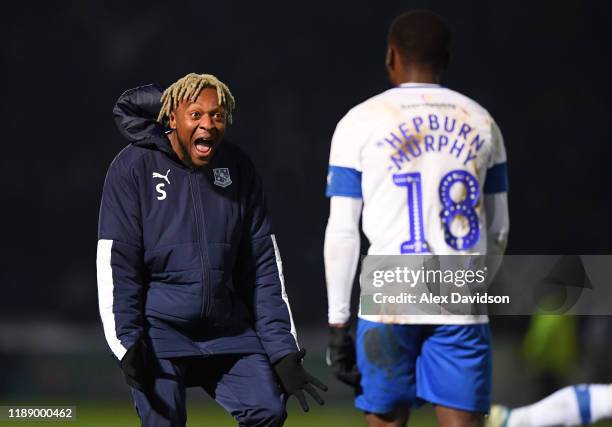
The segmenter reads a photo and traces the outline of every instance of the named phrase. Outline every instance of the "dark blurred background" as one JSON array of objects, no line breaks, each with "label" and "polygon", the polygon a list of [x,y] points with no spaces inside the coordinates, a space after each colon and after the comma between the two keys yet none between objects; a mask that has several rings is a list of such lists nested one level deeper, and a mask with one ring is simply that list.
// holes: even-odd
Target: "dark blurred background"
[{"label": "dark blurred background", "polygon": [[[395,15],[417,6],[430,9],[445,17],[453,33],[452,60],[443,84],[478,101],[495,117],[505,137],[510,175],[511,230],[508,251],[515,254],[573,253],[610,253],[610,161],[611,157],[609,52],[612,5],[607,2],[555,1],[521,2],[392,1],[296,2],[183,1],[167,2],[110,0],[45,6],[27,3],[10,6],[17,9],[0,17],[3,39],[5,139],[0,169],[3,178],[0,217],[2,226],[0,322],[0,353],[17,355],[49,351],[44,338],[61,350],[83,340],[105,353],[98,322],[95,263],[98,206],[105,172],[112,159],[125,144],[114,125],[111,112],[116,99],[125,89],[154,82],[165,85],[190,72],[214,74],[229,85],[238,103],[228,138],[242,146],[252,157],[263,178],[286,273],[288,291],[298,328],[323,331],[327,322],[322,250],[328,207],[324,192],[330,140],[337,121],[354,105],[388,88],[384,67],[387,28]],[[75,329],[75,337],[53,338],[39,332],[44,325],[68,325],[90,329]],[[509,334],[527,319],[499,319],[501,334]],[[12,396],[15,383],[4,383],[0,391]]]}]

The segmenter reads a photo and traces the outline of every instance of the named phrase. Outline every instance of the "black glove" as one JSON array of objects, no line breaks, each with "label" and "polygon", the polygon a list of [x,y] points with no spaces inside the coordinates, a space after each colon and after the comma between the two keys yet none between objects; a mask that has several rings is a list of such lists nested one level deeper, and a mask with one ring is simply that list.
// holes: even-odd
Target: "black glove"
[{"label": "black glove", "polygon": [[323,391],[327,391],[327,386],[310,374],[303,368],[302,361],[306,353],[306,349],[302,349],[298,352],[289,354],[281,359],[273,366],[282,388],[287,397],[294,395],[297,399],[305,412],[309,411],[309,407],[306,401],[303,391],[308,392],[315,401],[323,406],[324,402],[312,385],[316,386]]},{"label": "black glove", "polygon": [[327,357],[327,363],[332,369],[337,379],[346,384],[352,387],[357,391],[359,390],[361,377],[356,365],[356,359],[355,344],[349,332],[349,327],[330,327],[330,333]]},{"label": "black glove", "polygon": [[153,381],[153,377],[151,373],[147,362],[148,356],[148,347],[145,341],[141,338],[136,341],[127,351],[121,360],[120,364],[124,374],[127,384],[134,388],[144,392],[152,386]]}]

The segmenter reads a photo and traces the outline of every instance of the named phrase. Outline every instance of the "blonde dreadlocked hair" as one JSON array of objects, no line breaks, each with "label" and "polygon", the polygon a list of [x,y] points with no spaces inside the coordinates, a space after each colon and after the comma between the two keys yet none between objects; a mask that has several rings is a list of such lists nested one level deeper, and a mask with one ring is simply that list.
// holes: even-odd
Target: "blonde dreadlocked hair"
[{"label": "blonde dreadlocked hair", "polygon": [[228,87],[216,77],[211,74],[202,74],[190,73],[175,82],[164,91],[160,99],[162,104],[160,112],[156,121],[166,124],[168,123],[170,112],[176,108],[181,101],[194,102],[197,98],[202,90],[209,87],[217,90],[219,105],[223,105],[226,109],[228,114],[227,119],[228,123],[232,123],[232,113],[235,108],[235,100]]}]

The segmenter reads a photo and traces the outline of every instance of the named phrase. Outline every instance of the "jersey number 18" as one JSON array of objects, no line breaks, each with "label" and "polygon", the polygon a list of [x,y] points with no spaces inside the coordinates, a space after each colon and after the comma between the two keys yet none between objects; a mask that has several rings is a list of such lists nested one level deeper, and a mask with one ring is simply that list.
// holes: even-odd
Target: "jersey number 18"
[{"label": "jersey number 18", "polygon": [[[478,216],[475,210],[480,194],[478,183],[477,179],[467,171],[461,170],[453,170],[445,175],[440,182],[438,191],[440,201],[443,207],[440,216],[444,230],[446,243],[455,250],[465,250],[470,248],[478,242],[480,235]],[[401,243],[400,251],[402,254],[429,253],[429,248],[424,236],[423,210],[421,177],[420,173],[393,174],[393,181],[396,186],[406,187],[408,195],[407,199],[410,239]],[[451,225],[454,219],[459,216],[465,217],[468,224],[468,232],[461,236],[454,235],[451,230]],[[459,201],[455,201],[451,196],[451,189],[455,183],[461,183],[466,188],[465,197]]]}]

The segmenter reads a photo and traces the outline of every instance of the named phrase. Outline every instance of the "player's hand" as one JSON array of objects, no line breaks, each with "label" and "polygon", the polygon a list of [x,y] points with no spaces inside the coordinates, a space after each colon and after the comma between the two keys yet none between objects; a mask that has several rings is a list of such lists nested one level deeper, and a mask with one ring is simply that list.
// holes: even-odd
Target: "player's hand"
[{"label": "player's hand", "polygon": [[298,352],[289,354],[281,359],[274,365],[274,369],[279,379],[282,389],[287,396],[294,395],[299,402],[304,412],[308,412],[309,408],[304,393],[305,390],[318,404],[323,405],[324,401],[313,386],[314,385],[323,391],[327,391],[327,386],[310,374],[303,368],[302,361],[306,353],[306,349],[302,349]]},{"label": "player's hand", "polygon": [[332,369],[337,379],[359,391],[361,377],[356,365],[356,355],[354,342],[349,332],[349,326],[336,327],[330,326],[330,333],[327,354],[327,363]]},{"label": "player's hand", "polygon": [[147,361],[148,347],[143,338],[136,340],[135,344],[131,346],[125,354],[120,363],[127,383],[130,386],[143,392],[150,388],[153,381]]}]

